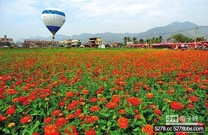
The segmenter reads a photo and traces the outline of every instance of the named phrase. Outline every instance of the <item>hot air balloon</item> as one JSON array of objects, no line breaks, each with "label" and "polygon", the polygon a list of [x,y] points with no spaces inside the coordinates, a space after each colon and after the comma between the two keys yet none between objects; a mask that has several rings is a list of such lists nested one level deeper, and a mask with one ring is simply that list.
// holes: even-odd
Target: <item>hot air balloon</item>
[{"label": "hot air balloon", "polygon": [[52,34],[53,36],[53,40],[55,36],[55,35],[60,28],[62,27],[65,22],[65,14],[62,10],[55,8],[47,8],[45,9],[44,9],[41,16],[42,18],[42,20],[48,29]]}]

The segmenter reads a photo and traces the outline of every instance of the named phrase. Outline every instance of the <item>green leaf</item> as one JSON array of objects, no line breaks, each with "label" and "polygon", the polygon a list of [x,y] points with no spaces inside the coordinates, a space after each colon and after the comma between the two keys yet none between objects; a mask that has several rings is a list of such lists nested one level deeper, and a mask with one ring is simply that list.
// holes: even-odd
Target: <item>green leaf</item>
[{"label": "green leaf", "polygon": [[107,125],[109,128],[112,124],[112,122],[108,121],[107,124]]},{"label": "green leaf", "polygon": [[40,125],[40,122],[38,121],[36,121],[34,125],[30,131],[30,134],[32,134],[36,128]]}]

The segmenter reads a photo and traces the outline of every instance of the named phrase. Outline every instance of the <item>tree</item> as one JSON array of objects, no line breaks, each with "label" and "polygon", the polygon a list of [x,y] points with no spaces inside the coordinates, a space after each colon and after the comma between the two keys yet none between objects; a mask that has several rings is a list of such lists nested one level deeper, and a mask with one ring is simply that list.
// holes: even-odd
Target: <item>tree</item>
[{"label": "tree", "polygon": [[137,38],[135,37],[133,37],[132,40],[134,44],[137,43]]},{"label": "tree", "polygon": [[180,43],[189,42],[193,42],[193,39],[186,36],[182,34],[175,34],[171,36],[167,39],[170,40],[175,40],[177,42],[182,42]]},{"label": "tree", "polygon": [[124,44],[126,47],[127,43],[127,37],[122,38],[124,39]]},{"label": "tree", "polygon": [[160,44],[163,40],[162,36],[159,36],[159,42]]},{"label": "tree", "polygon": [[141,44],[145,43],[144,42],[144,39],[140,39],[139,42]]}]

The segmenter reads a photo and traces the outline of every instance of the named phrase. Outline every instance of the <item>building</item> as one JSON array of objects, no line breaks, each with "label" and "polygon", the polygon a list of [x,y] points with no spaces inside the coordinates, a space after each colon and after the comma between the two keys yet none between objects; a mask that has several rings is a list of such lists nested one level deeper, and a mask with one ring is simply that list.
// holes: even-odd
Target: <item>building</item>
[{"label": "building", "polygon": [[66,40],[60,41],[60,42],[63,46],[67,47],[71,46],[69,47],[79,47],[81,45],[81,41],[77,39],[68,39]]},{"label": "building", "polygon": [[28,39],[24,40],[23,48],[24,47],[25,48],[42,48],[53,47],[57,45],[58,43],[58,41],[43,40],[35,40]]},{"label": "building", "polygon": [[89,38],[89,45],[92,47],[98,48],[98,46],[102,44],[102,39],[99,37],[95,37],[93,38]]},{"label": "building", "polygon": [[12,45],[13,43],[13,39],[12,38],[8,38],[7,35],[3,35],[5,36],[2,38],[0,38],[0,47],[8,47]]}]

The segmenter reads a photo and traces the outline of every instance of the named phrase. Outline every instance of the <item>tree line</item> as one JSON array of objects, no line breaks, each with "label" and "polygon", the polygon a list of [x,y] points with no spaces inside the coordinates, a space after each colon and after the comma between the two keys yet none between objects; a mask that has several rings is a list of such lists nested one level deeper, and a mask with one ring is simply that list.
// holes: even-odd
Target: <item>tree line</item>
[{"label": "tree line", "polygon": [[[134,44],[152,44],[161,43],[163,41],[163,37],[161,36],[157,37],[153,37],[146,39],[139,39],[135,37],[125,37],[123,38],[124,42],[124,45],[127,45],[127,43],[132,42]],[[193,42],[196,40],[196,42],[205,41],[207,40],[203,37],[198,37],[195,39],[196,38],[191,38],[180,33],[181,34],[174,34],[170,36],[167,40],[168,41],[178,43]]]}]

